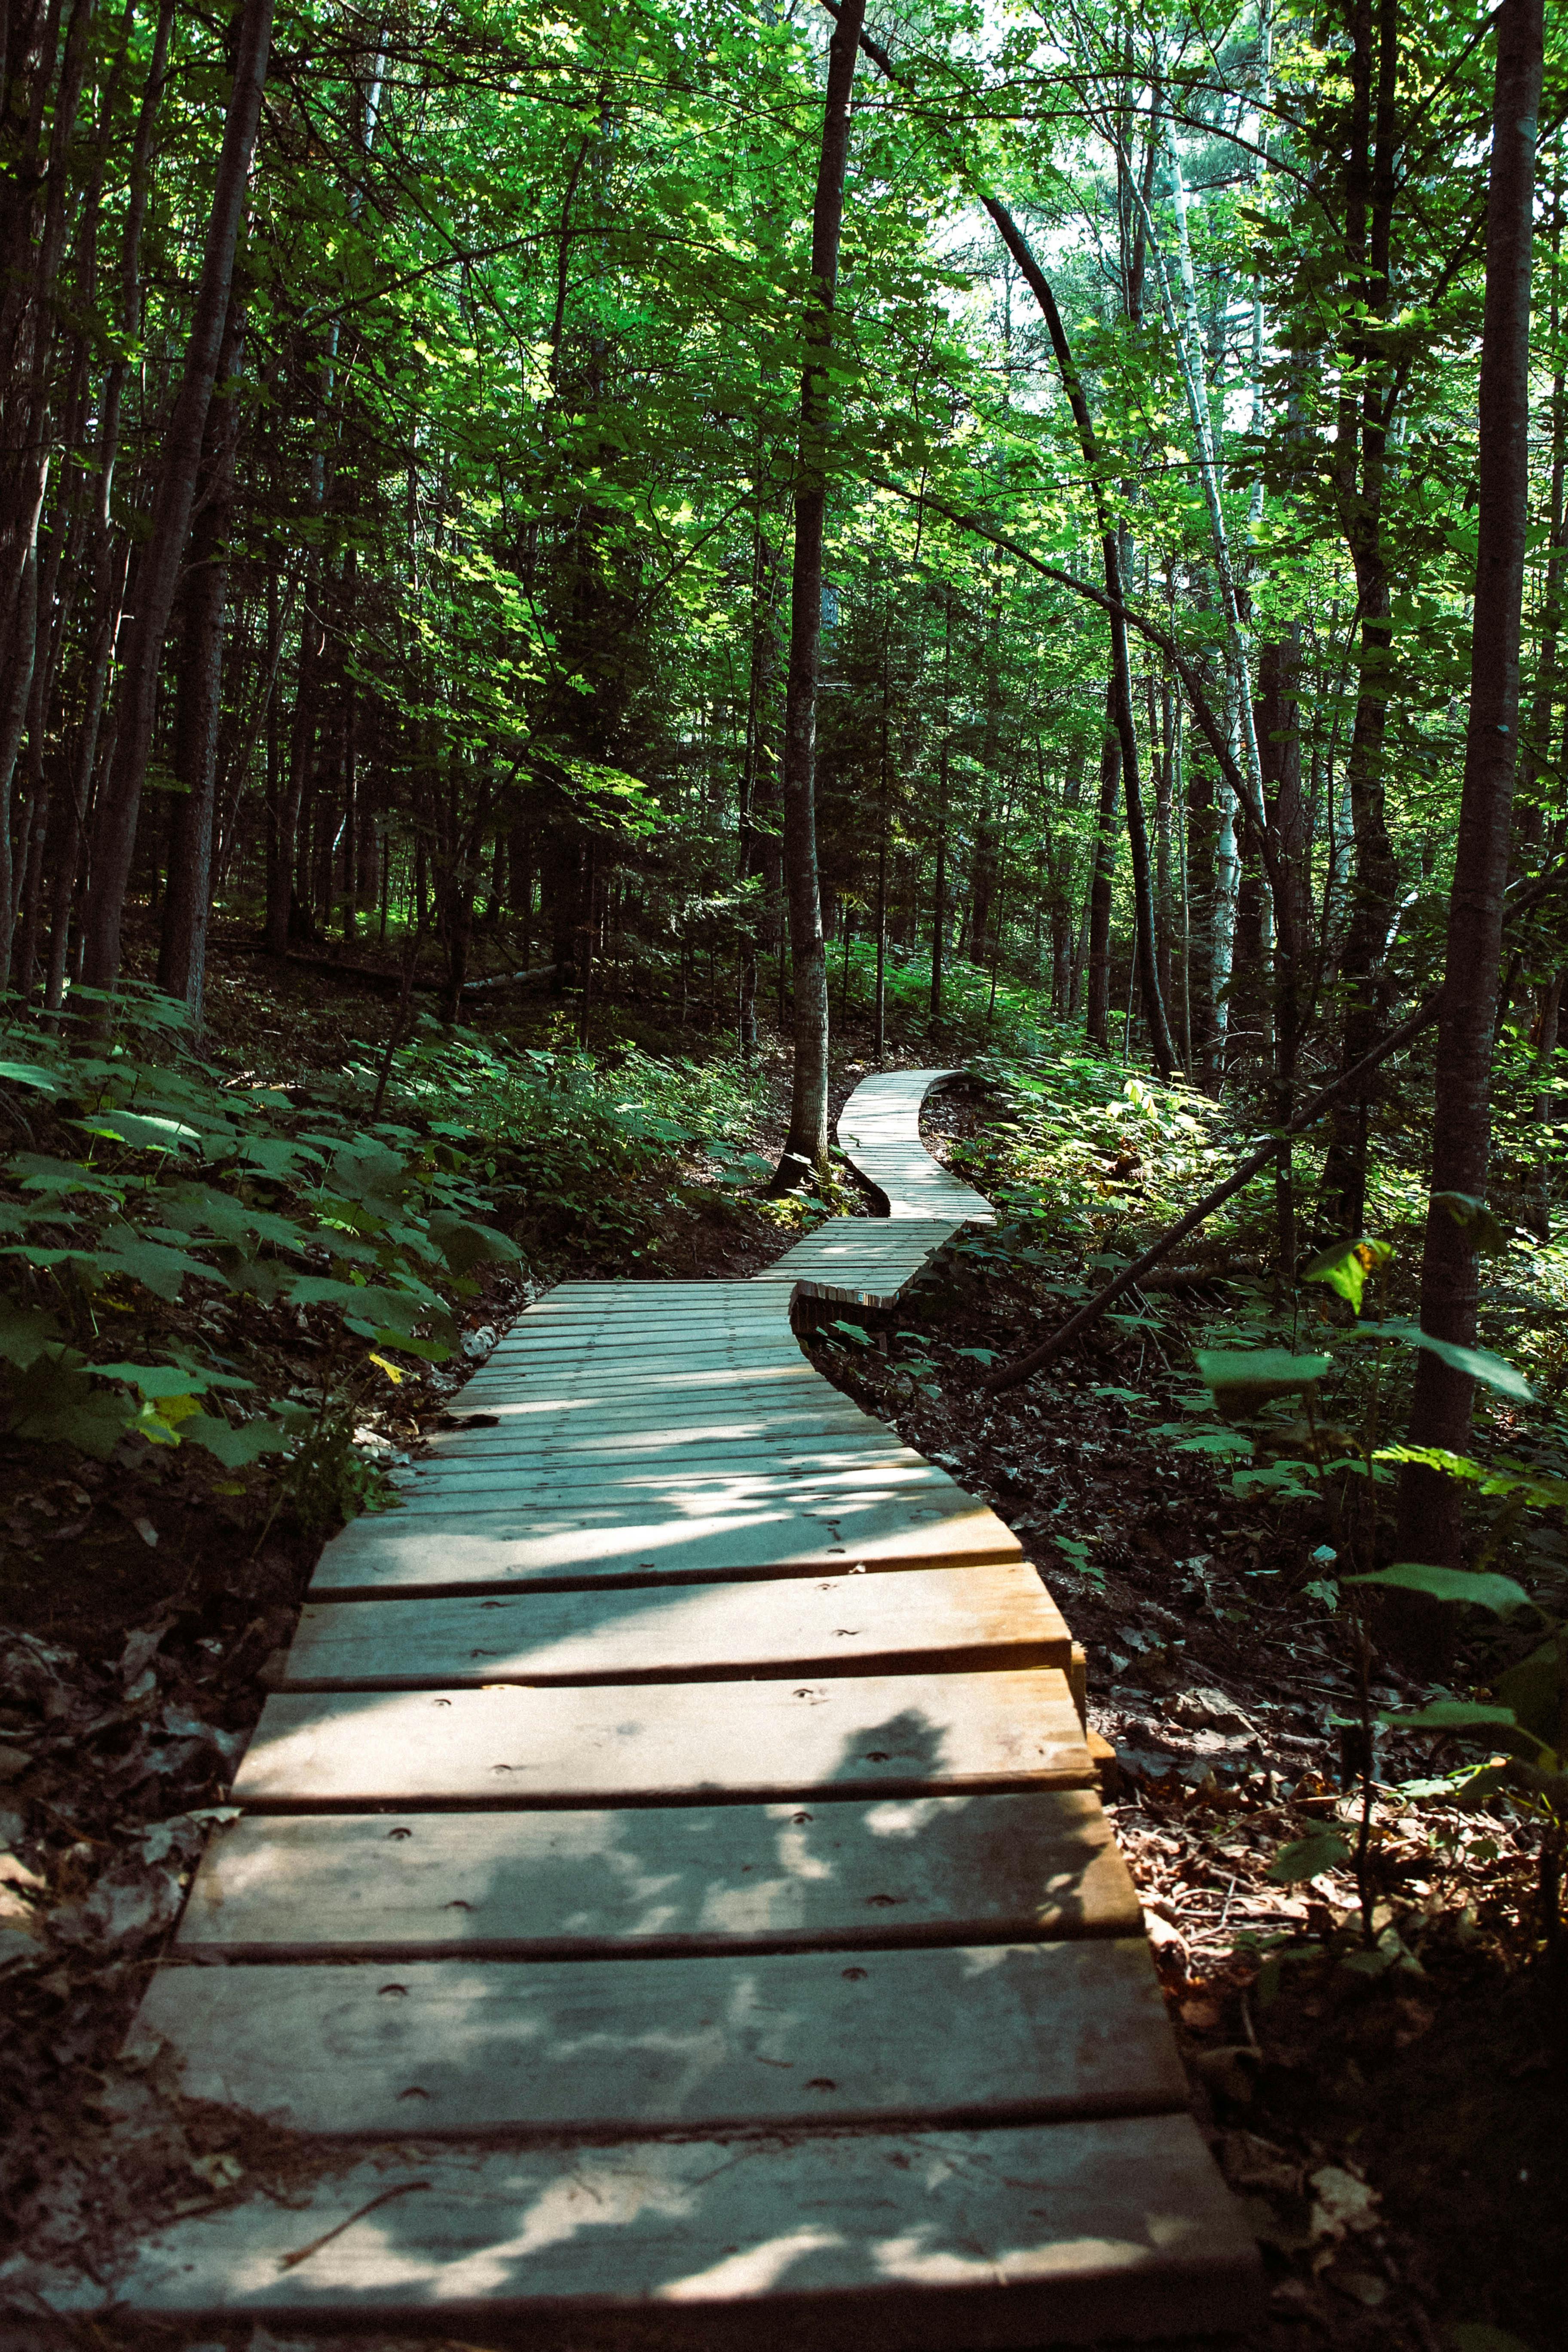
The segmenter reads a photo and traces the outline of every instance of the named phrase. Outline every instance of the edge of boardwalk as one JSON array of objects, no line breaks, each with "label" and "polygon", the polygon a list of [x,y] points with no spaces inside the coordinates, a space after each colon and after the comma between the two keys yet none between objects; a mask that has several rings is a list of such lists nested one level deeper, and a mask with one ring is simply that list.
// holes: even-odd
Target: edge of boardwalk
[{"label": "edge of boardwalk", "polygon": [[[433,1446],[433,1559],[450,1578],[458,1533],[530,1413],[588,1415],[588,1452],[620,1483],[605,1517],[645,1549],[644,1472],[625,1457],[640,1425],[688,1469],[680,1498],[773,1483],[756,1559],[714,1520],[721,1576],[653,1594],[654,1558],[603,1608],[582,1532],[598,1507],[561,1500],[582,1424],[534,1450],[565,1549],[547,1567],[564,1598],[508,1585],[540,1538],[523,1507],[487,1537],[473,1602],[393,1590],[306,1611],[291,1655],[297,1696],[274,1695],[235,1785],[248,1810],[202,1865],[173,1957],[147,1994],[132,2039],[160,2036],[185,2092],[300,2135],[303,2167],[285,2202],[268,2190],[148,2232],[112,2286],[32,2270],[20,2280],[31,2310],[157,2321],[184,2337],[252,2322],[336,2335],[475,2332],[534,2352],[985,2352],[985,2347],[1212,2334],[1258,2315],[1260,2263],[1186,2104],[1134,1894],[1092,1790],[1087,1751],[1061,1664],[1071,1644],[1013,1538],[984,1507],[900,1449],[804,1363],[770,1364],[761,1383],[745,1331],[721,1313],[699,1362],[652,1323],[631,1371],[603,1316],[616,1286],[565,1286],[531,1325],[526,1314],[475,1381],[495,1441],[461,1434]],[[795,1290],[889,1300],[987,1203],[919,1144],[919,1108],[946,1072],[896,1072],[865,1082],[839,1121],[853,1162],[888,1202],[887,1220],[834,1220],[764,1276]],[[913,1531],[839,1541],[852,1479],[914,1476]],[[594,1643],[648,1608],[655,1677],[595,1673]],[[428,1726],[489,1718],[442,1811]],[[541,1716],[571,1716],[557,1777],[498,1799],[487,1774],[537,1769]],[[687,1747],[667,1786],[624,1759],[645,1721],[668,1748],[677,1717]],[[582,1906],[594,1881],[563,1875],[577,1837],[611,1858],[595,1923]],[[757,1748],[774,1716],[783,1803],[756,1805]],[[468,1916],[512,1906],[513,1940],[504,1955],[467,1939]],[[833,1399],[822,1430],[784,1438],[796,1410],[777,1381]],[[778,1936],[769,1882],[805,1901],[797,1939]],[[279,1799],[263,1785],[301,1726],[307,1748]],[[662,1949],[688,1895],[702,1957]],[[837,1645],[881,1615],[865,1680]],[[944,1569],[961,1538],[1014,1564]],[[704,1286],[645,1286],[648,1307],[703,1298]],[[942,1724],[912,1778],[911,1727]],[[358,1524],[360,1551],[412,1531]],[[823,1520],[808,1559],[791,1549],[809,1513]],[[734,1447],[773,1448],[759,1478]],[[350,1738],[310,1746],[333,1712]],[[437,1943],[417,1949],[419,1922],[446,1921]]]}]

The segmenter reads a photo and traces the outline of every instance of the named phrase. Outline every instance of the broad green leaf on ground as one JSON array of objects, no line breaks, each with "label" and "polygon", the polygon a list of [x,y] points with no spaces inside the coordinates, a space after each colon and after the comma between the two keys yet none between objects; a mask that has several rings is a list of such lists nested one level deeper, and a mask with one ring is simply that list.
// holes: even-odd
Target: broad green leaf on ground
[{"label": "broad green leaf on ground", "polygon": [[1386,1727],[1403,1731],[1445,1731],[1514,1725],[1515,1716],[1511,1707],[1486,1703],[1449,1698],[1433,1700],[1418,1711],[1405,1714],[1380,1712],[1376,1720]]},{"label": "broad green leaf on ground", "polygon": [[1326,1827],[1314,1828],[1305,1838],[1283,1846],[1266,1874],[1275,1883],[1289,1885],[1302,1882],[1347,1864],[1352,1852],[1342,1836]]},{"label": "broad green leaf on ground", "polygon": [[1249,1418],[1273,1400],[1310,1389],[1330,1370],[1331,1359],[1321,1355],[1297,1355],[1284,1349],[1194,1350],[1194,1360],[1200,1374],[1215,1397],[1216,1406],[1227,1418]]},{"label": "broad green leaf on ground", "polygon": [[185,1420],[179,1433],[183,1440],[199,1444],[227,1467],[238,1468],[249,1465],[266,1454],[287,1453],[291,1441],[289,1433],[278,1424],[260,1418],[235,1426],[219,1417],[198,1412]]},{"label": "broad green leaf on ground", "polygon": [[73,1350],[51,1349],[39,1354],[11,1385],[9,1434],[26,1444],[67,1443],[99,1459],[108,1460],[120,1438],[135,1423],[138,1410],[126,1396],[95,1386],[88,1366]]},{"label": "broad green leaf on ground", "polygon": [[1519,1402],[1533,1402],[1533,1391],[1521,1374],[1512,1366],[1489,1349],[1474,1348],[1439,1339],[1424,1331],[1419,1325],[1403,1320],[1358,1324],[1345,1337],[1359,1339],[1390,1339],[1429,1352],[1451,1367],[1501,1394]]},{"label": "broad green leaf on ground", "polygon": [[1345,1585],[1416,1591],[1443,1601],[1474,1604],[1500,1616],[1533,1605],[1522,1587],[1508,1577],[1493,1573],[1414,1563],[1399,1563],[1379,1571],[1343,1578]]},{"label": "broad green leaf on ground", "polygon": [[59,1335],[57,1318],[46,1310],[24,1307],[12,1300],[0,1298],[0,1358],[24,1370]]}]

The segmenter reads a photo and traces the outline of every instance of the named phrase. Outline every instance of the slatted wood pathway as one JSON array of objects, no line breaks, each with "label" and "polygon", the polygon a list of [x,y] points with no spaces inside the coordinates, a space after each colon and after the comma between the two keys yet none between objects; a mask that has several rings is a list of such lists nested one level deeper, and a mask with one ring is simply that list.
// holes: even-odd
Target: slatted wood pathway
[{"label": "slatted wood pathway", "polygon": [[174,2053],[186,2092],[323,2138],[287,2202],[260,2195],[151,2237],[108,2301],[186,2330],[258,2318],[273,2329],[428,2331],[563,2347],[778,2344],[955,2347],[1214,2331],[1252,2316],[1257,2261],[1192,2121],[1133,1891],[1100,1808],[1070,1682],[1070,1633],[1006,1527],[816,1374],[791,1334],[780,1286],[886,1300],[987,1205],[920,1150],[918,1108],[938,1072],[869,1079],[839,1121],[845,1149],[889,1205],[887,1220],[835,1220],[754,1282],[564,1284],[523,1315],[473,1382],[395,1516],[358,1520],[325,1549],[280,1687],[268,1699],[234,1791],[245,1815],[210,1850],[136,2030]]}]

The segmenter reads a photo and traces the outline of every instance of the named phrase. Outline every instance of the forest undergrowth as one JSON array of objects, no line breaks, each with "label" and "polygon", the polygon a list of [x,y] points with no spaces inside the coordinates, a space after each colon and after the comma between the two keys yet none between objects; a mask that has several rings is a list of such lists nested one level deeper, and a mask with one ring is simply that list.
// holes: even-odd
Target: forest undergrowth
[{"label": "forest undergrowth", "polygon": [[[1268,1184],[1048,1372],[998,1396],[982,1386],[991,1366],[1028,1346],[1184,1206],[1234,1142],[1215,1106],[1084,1060],[1076,1041],[1040,1061],[977,1064],[989,1079],[927,1103],[927,1145],[1004,1206],[997,1232],[969,1235],[878,1330],[840,1318],[816,1337],[819,1366],[1014,1526],[1088,1652],[1089,1724],[1106,1744],[1108,1804],[1135,1879],[1202,2123],[1264,2246],[1272,2281],[1269,2319],[1256,2342],[1489,2352],[1554,2341],[1566,2259],[1563,1977],[1547,1955],[1538,1823],[1465,1784],[1491,1754],[1486,1725],[1404,1733],[1374,1724],[1370,1791],[1360,1774],[1357,1632],[1331,1565],[1344,1536],[1303,1461],[1219,1419],[1194,1354],[1275,1337],[1283,1316],[1300,1348],[1343,1330],[1328,1290],[1281,1307],[1266,1276]],[[1492,1314],[1536,1376],[1537,1405],[1493,1394],[1477,1444],[1550,1476],[1561,1461],[1558,1270],[1535,1249],[1493,1283]],[[1467,1610],[1440,1670],[1404,1671],[1374,1627],[1371,1696],[1378,1714],[1464,1711],[1540,1638]],[[1560,1616],[1563,1542],[1556,1514],[1511,1512],[1479,1545]],[[1380,1413],[1390,1443],[1402,1429],[1402,1371],[1385,1368]],[[1406,1186],[1394,1174],[1382,1186],[1383,1230],[1397,1233]],[[1389,1307],[1406,1305],[1415,1278],[1394,1257]],[[1369,1919],[1353,1864],[1364,1811]]]},{"label": "forest undergrowth", "polygon": [[[6,1043],[7,1199],[26,1226],[34,1274],[6,1308],[11,1397],[0,1580],[6,1706],[0,1723],[6,2225],[26,2260],[101,2265],[132,2230],[319,2167],[321,2149],[188,2100],[121,2051],[126,2029],[226,1794],[323,1538],[346,1513],[389,1503],[388,1482],[516,1311],[561,1277],[743,1276],[778,1255],[817,1214],[872,1209],[842,1169],[824,1196],[773,1203],[753,1190],[785,1131],[788,1058],[768,1034],[747,1066],[698,1017],[629,1009],[617,1045],[584,1055],[548,1003],[454,1032],[425,1021],[390,1055],[388,999],[300,973],[264,1001],[220,952],[199,1064],[146,997],[90,1093],[34,1031]],[[1562,2039],[1550,2008],[1540,1891],[1542,1829],[1507,1800],[1464,1796],[1486,1730],[1377,1734],[1362,1885],[1352,1852],[1363,1808],[1352,1595],[1335,1588],[1339,1538],[1309,1463],[1217,1410],[1193,1355],[1216,1344],[1342,1338],[1349,1308],[1304,1286],[1286,1310],[1265,1275],[1267,1186],[1052,1372],[998,1397],[982,1385],[1235,1149],[1226,1114],[1201,1097],[1150,1087],[960,982],[947,1036],[922,1035],[918,973],[892,995],[889,1061],[971,1060],[976,1079],[931,1103],[927,1142],[999,1202],[998,1228],[970,1235],[879,1328],[834,1317],[810,1340],[821,1369],[995,1508],[1017,1530],[1089,1652],[1091,1725],[1108,1746],[1107,1784],[1206,2129],[1268,2252],[1272,2315],[1256,2342],[1479,2352],[1547,2344],[1563,2261]],[[1492,1392],[1487,1443],[1551,1479],[1564,1366],[1552,1253],[1510,1257],[1493,1305],[1539,1402]],[[1527,1640],[1470,1610],[1439,1673],[1404,1671],[1379,1649],[1371,1697],[1386,1713],[1489,1688]],[[1555,1609],[1563,1553],[1556,1510],[1506,1502],[1489,1559]],[[834,1109],[870,1066],[864,1003],[853,1001],[835,1046]],[[57,1415],[90,1394],[102,1424],[84,1447],[26,1381],[52,1360]],[[1399,1255],[1380,1275],[1393,1316],[1411,1281]],[[184,1269],[126,1253],[174,1249],[183,1196]],[[1390,1177],[1378,1204],[1395,1234],[1405,1196]],[[26,1317],[53,1321],[28,1361]]]}]

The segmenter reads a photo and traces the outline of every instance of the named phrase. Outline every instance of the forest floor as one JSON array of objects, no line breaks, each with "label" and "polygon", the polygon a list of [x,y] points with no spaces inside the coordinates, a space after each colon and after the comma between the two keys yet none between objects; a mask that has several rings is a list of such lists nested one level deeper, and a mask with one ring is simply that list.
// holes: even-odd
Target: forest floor
[{"label": "forest floor", "polygon": [[[1382,1759],[1373,1829],[1378,1931],[1397,1936],[1400,1960],[1374,1974],[1345,1964],[1362,1947],[1352,1890],[1342,1873],[1284,1886],[1266,1874],[1280,1847],[1345,1814],[1338,1727],[1352,1682],[1343,1627],[1300,1598],[1321,1530],[1306,1509],[1239,1506],[1207,1458],[1149,1444],[1127,1400],[1177,1388],[1167,1354],[1133,1334],[1100,1343],[1000,1400],[984,1395],[975,1349],[1010,1351],[1052,1312],[1037,1268],[1011,1262],[977,1237],[901,1306],[885,1335],[824,1329],[811,1344],[820,1367],[1015,1527],[1089,1651],[1091,1723],[1115,1749],[1108,1798],[1142,1896],[1201,2120],[1264,2245],[1271,2278],[1270,2315],[1245,2352],[1326,2345],[1374,2352],[1542,2352],[1558,2340],[1568,2253],[1563,2023],[1536,1962],[1530,1837],[1509,1820],[1426,1810],[1398,1792],[1406,1764]],[[121,1468],[6,1447],[0,1507],[0,1954],[5,2141],[0,2205],[12,2245],[32,2258],[97,2270],[131,2231],[232,2194],[253,2162],[254,2126],[177,2102],[119,2055],[127,2027],[259,1709],[268,1660],[286,1644],[322,1535],[287,1517],[243,1530],[163,1461],[149,1483]],[[757,1271],[796,1237],[747,1200],[687,1185],[648,1209],[660,1247],[630,1265],[616,1237],[560,1230],[531,1248],[527,1279],[494,1278],[462,1310],[465,1358],[367,1414],[361,1438],[383,1461],[405,1456],[514,1312],[554,1279],[637,1272],[728,1277]],[[219,950],[212,980],[216,1051],[279,1082],[307,1086],[353,1036],[385,1033],[385,994],[323,986],[307,967],[260,997],[243,955]],[[926,1140],[939,1154],[984,1125],[984,1097],[968,1087],[933,1102]],[[308,1378],[326,1338],[304,1318],[274,1338],[278,1387]],[[9,2352],[88,2340],[30,2316],[25,2294],[0,2320]],[[852,1023],[835,1046],[835,1109],[867,1070],[868,1041]],[[784,1056],[763,1045],[774,1085],[753,1148],[774,1153],[783,1139]],[[1054,1537],[1062,1528],[1095,1529],[1093,1572],[1070,1569]],[[704,1040],[648,1023],[650,1048],[700,1054]],[[932,1050],[919,1039],[889,1059],[917,1066]],[[93,2346],[132,2340],[95,2324]],[[1388,1696],[1419,1688],[1388,1671]]]}]

